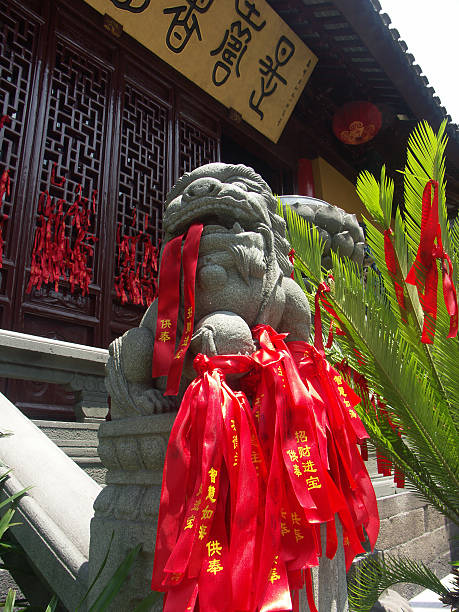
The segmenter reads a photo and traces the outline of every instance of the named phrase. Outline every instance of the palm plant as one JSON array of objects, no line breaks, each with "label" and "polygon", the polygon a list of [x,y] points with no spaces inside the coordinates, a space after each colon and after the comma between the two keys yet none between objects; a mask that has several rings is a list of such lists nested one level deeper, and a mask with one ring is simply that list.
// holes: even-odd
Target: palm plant
[{"label": "palm plant", "polygon": [[[416,256],[423,226],[421,202],[426,184],[432,180],[438,182],[438,208],[442,242],[453,263],[453,278],[456,286],[459,260],[459,228],[448,223],[445,200],[445,122],[436,134],[427,123],[420,123],[409,139],[404,178],[404,201],[392,220],[394,184],[382,168],[379,180],[366,171],[358,177],[357,191],[370,216],[365,219],[368,243],[376,264],[364,278],[360,269],[350,261],[332,254],[333,270],[321,268],[322,245],[317,230],[287,207],[285,212],[290,242],[295,251],[295,275],[313,305],[315,298],[314,286],[328,280],[331,291],[325,295],[330,307],[322,313],[327,324],[332,317],[344,333],[335,337],[329,358],[336,360],[344,358],[349,365],[365,377],[367,384],[360,387],[363,402],[358,410],[372,441],[406,476],[408,487],[459,526],[459,484],[458,407],[459,351],[457,338],[447,338],[450,318],[443,302],[441,282],[434,293],[439,305],[433,344],[421,341],[425,315],[428,334],[424,333],[423,339],[432,340],[432,315],[425,314],[416,288],[405,281]],[[375,565],[362,574],[357,596],[350,595],[351,606],[360,611],[369,610],[380,593],[401,570],[404,561],[396,566],[396,572],[383,561],[374,561]],[[389,419],[374,409],[370,397],[370,390],[384,400]],[[362,604],[361,591],[371,583],[373,595]],[[414,577],[412,564],[405,567],[410,580]],[[423,568],[418,564],[416,580],[422,579]],[[304,284],[304,275],[311,281]]]}]

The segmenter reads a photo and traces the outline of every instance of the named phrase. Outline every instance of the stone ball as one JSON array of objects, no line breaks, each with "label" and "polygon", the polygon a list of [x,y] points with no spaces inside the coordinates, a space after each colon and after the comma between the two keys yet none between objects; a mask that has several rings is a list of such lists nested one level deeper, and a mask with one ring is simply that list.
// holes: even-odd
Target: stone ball
[{"label": "stone ball", "polygon": [[247,355],[255,352],[255,347],[250,329],[246,322],[238,315],[232,312],[226,311],[218,311],[202,318],[196,325],[191,346],[194,353],[201,352],[209,355],[222,354],[240,354]]}]

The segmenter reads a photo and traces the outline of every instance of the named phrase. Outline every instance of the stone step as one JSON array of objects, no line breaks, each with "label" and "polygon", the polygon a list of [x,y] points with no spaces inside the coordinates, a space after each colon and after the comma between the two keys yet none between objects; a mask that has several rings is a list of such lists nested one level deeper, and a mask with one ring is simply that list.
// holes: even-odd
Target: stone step
[{"label": "stone step", "polygon": [[98,440],[97,436],[99,425],[94,423],[86,423],[66,422],[35,420],[34,423],[56,444],[91,477],[99,484],[105,484],[105,479],[106,469],[102,464],[97,452]]},{"label": "stone step", "polygon": [[84,445],[69,445],[67,440],[62,442],[58,443],[58,446],[70,457],[75,460],[85,457],[90,458],[95,458],[99,459],[97,451],[97,445],[90,446]]},{"label": "stone step", "polygon": [[54,441],[62,439],[97,440],[97,435],[99,424],[95,423],[68,422],[40,420],[32,420],[48,437]]},{"label": "stone step", "polygon": [[93,440],[75,439],[65,439],[59,440],[58,438],[58,444],[61,446],[83,448],[97,448],[98,444],[98,439]]}]

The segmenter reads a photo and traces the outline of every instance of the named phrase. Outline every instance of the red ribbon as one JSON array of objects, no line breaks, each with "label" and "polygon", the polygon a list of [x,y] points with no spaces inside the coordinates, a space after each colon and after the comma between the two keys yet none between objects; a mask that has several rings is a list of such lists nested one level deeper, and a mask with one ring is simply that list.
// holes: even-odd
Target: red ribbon
[{"label": "red ribbon", "polygon": [[295,255],[295,251],[292,247],[288,255],[290,263],[291,263],[293,267],[290,277],[292,279],[294,279],[294,269]]},{"label": "red ribbon", "polygon": [[458,308],[456,290],[453,282],[452,265],[451,260],[443,248],[439,221],[438,200],[438,192],[439,186],[437,181],[429,180],[426,185],[423,193],[420,241],[416,258],[406,278],[405,282],[416,286],[422,309],[424,313],[424,319],[421,342],[432,344],[434,339],[437,314],[437,296],[438,274],[436,259],[441,259],[443,292],[445,304],[450,320],[450,328],[447,338],[457,337],[458,327]]},{"label": "red ribbon", "polygon": [[10,194],[10,183],[9,170],[4,170],[0,179],[0,207],[4,199],[5,193],[8,198]]},{"label": "red ribbon", "polygon": [[196,271],[200,240],[203,229],[203,224],[193,224],[188,230],[183,249],[182,263],[183,267],[184,299],[184,327],[178,350],[175,354],[170,366],[168,373],[168,380],[165,395],[176,395],[178,392],[185,355],[191,342],[193,331],[195,307],[195,287]]},{"label": "red ribbon", "polygon": [[2,115],[0,118],[0,129],[1,129],[6,125],[10,125],[11,123],[11,118],[7,115]]},{"label": "red ribbon", "polygon": [[[310,609],[315,610],[309,569],[317,565],[321,554],[320,525],[327,524],[326,554],[332,559],[339,545],[334,521],[337,513],[343,526],[343,541],[347,568],[357,553],[362,552],[363,526],[367,531],[371,545],[375,543],[379,527],[376,499],[357,446],[368,437],[354,409],[360,399],[315,348],[304,342],[285,343],[285,337],[264,324],[252,330],[261,348],[250,356],[229,355],[213,357],[197,356],[194,363],[199,375],[187,388],[172,430],[166,455],[160,505],[152,588],[168,592],[164,610],[170,612],[194,610],[198,596],[200,612],[267,611],[291,610],[298,602],[295,592],[306,583]],[[226,374],[237,374],[237,385],[251,397],[252,409],[245,393],[233,390],[226,381]]]},{"label": "red ribbon", "polygon": [[[188,387],[173,426],[166,455],[160,506],[152,584],[152,589],[168,591],[164,610],[174,612],[193,610],[198,593],[201,612],[231,612],[235,609],[248,610],[252,604],[252,581],[257,561],[255,553],[258,527],[257,516],[260,489],[254,454],[262,460],[248,403],[225,383],[225,371],[244,373],[252,366],[249,357],[235,356],[209,358],[199,354],[194,361],[199,375]],[[231,535],[228,543],[227,528]],[[226,513],[231,506],[231,515]]]},{"label": "red ribbon", "polygon": [[[158,307],[157,322],[152,367],[152,378],[168,375],[167,395],[177,395],[182,370],[184,357],[190,343],[193,332],[195,299],[194,297],[196,268],[199,250],[199,243],[203,228],[203,224],[193,224],[189,229],[186,236],[183,249],[183,259],[181,254],[182,235],[168,242],[164,250],[160,270]],[[179,348],[174,355],[175,350],[180,294],[180,275],[182,258],[184,277],[184,328]]]},{"label": "red ribbon", "polygon": [[[123,304],[129,303],[149,306],[155,299],[158,290],[156,278],[158,259],[158,248],[154,246],[148,233],[148,215],[144,215],[144,232],[138,232],[131,236],[125,234],[121,239],[121,224],[118,224],[116,240],[118,253],[117,260],[117,266],[119,274],[115,277],[114,286],[116,294]],[[138,250],[143,244],[142,264],[137,266]],[[97,192],[93,191],[93,208],[94,206],[94,197]],[[135,226],[133,220],[131,227]]]},{"label": "red ribbon", "polygon": [[[30,277],[26,293],[30,293],[34,286],[39,290],[43,284],[54,283],[54,288],[57,293],[60,280],[69,281],[71,294],[76,287],[80,287],[83,297],[89,293],[89,286],[92,279],[92,269],[87,265],[88,258],[93,256],[94,248],[90,243],[94,243],[98,240],[94,235],[89,233],[90,223],[90,215],[86,198],[81,197],[82,188],[79,184],[75,201],[64,215],[64,206],[68,204],[61,198],[55,205],[48,191],[41,193],[37,210],[39,217],[34,239],[31,261]],[[66,226],[65,219],[70,217],[70,225],[75,228],[76,236],[73,242],[66,236]]]},{"label": "red ribbon", "polygon": [[51,177],[50,181],[52,185],[56,186],[61,187],[65,184],[66,180],[66,179],[63,175],[60,179],[56,179],[56,175],[57,163],[55,162],[54,161],[51,172]]},{"label": "red ribbon", "polygon": [[[343,323],[332,306],[325,297],[326,293],[330,292],[330,288],[324,281],[318,285],[315,297],[314,328],[315,333],[314,344],[316,349],[324,356],[324,348],[322,334],[321,303],[325,310],[337,321],[341,324]],[[331,323],[326,347],[330,349],[333,339],[332,321]],[[338,327],[336,331],[338,335],[345,335],[345,333]],[[333,276],[329,277],[333,280]]]},{"label": "red ribbon", "polygon": [[404,291],[403,286],[399,283],[399,278],[394,247],[391,237],[393,233],[391,229],[389,228],[384,231],[384,245],[385,261],[389,274],[393,280],[396,297],[400,310],[403,322],[406,322],[406,310],[404,298]]},{"label": "red ribbon", "polygon": [[180,298],[180,272],[182,235],[168,242],[164,249],[161,262],[159,277],[159,291],[157,321],[152,366],[152,378],[167,375],[174,354],[177,322]]}]

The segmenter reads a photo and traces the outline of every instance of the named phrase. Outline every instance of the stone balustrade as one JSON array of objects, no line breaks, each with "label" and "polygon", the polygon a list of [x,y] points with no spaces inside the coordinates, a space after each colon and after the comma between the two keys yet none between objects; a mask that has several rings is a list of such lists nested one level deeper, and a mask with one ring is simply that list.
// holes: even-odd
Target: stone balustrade
[{"label": "stone balustrade", "polygon": [[30,487],[26,494],[17,503],[15,519],[19,524],[12,528],[12,533],[24,550],[31,564],[68,610],[74,610],[87,589],[90,530],[94,502],[102,488],[10,402],[0,393],[0,432],[10,434],[0,440],[0,474],[11,470],[2,488],[1,496],[11,496],[25,488]]},{"label": "stone balustrade", "polygon": [[105,367],[108,357],[108,350],[20,333],[1,329],[0,334],[0,377],[58,384],[75,392],[75,412],[77,420],[85,422],[99,422],[104,420],[108,410],[107,393],[104,382]]}]

